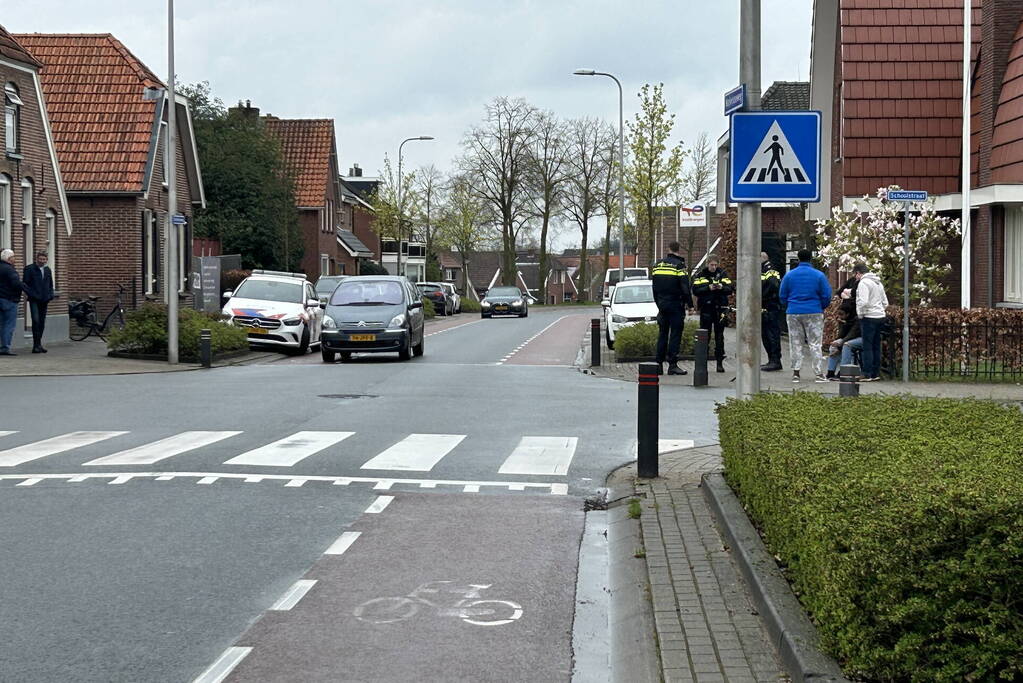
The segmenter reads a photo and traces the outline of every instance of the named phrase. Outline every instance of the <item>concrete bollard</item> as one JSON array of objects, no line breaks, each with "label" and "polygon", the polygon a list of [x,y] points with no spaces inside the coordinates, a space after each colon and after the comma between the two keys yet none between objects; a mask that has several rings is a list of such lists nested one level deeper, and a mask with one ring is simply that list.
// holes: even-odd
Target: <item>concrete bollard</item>
[{"label": "concrete bollard", "polygon": [[654,363],[641,363],[638,370],[637,433],[637,473],[640,478],[658,478],[659,409],[659,388],[658,365]]},{"label": "concrete bollard", "polygon": [[860,368],[855,365],[842,365],[840,368],[840,390],[839,395],[843,397],[858,397],[860,393],[859,379],[860,373]]},{"label": "concrete bollard", "polygon": [[708,386],[708,373],[707,366],[709,341],[710,331],[705,329],[698,329],[695,335],[694,358],[693,386]]},{"label": "concrete bollard", "polygon": [[210,329],[200,329],[199,346],[199,355],[201,364],[203,368],[211,368],[212,360],[212,351],[211,346],[212,342]]},{"label": "concrete bollard", "polygon": [[591,320],[591,367],[597,367],[601,366],[600,326],[602,322],[598,317]]}]

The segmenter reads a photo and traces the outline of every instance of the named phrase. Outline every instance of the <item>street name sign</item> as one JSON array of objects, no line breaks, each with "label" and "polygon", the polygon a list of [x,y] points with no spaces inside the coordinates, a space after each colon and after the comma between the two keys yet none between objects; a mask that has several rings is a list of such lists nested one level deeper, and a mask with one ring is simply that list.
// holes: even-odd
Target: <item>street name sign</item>
[{"label": "street name sign", "polygon": [[679,207],[679,227],[706,227],[707,221],[707,209],[705,203],[692,203],[690,204],[684,204]]},{"label": "street name sign", "polygon": [[733,113],[744,109],[746,105],[746,86],[743,84],[728,92],[724,96],[724,115],[727,116]]},{"label": "street name sign", "polygon": [[887,199],[890,201],[901,201],[920,202],[927,201],[928,197],[928,192],[924,191],[890,190],[887,193]]},{"label": "street name sign", "polygon": [[172,224],[177,225],[185,225],[187,222],[187,218],[182,214],[178,213],[173,215],[171,219]]},{"label": "street name sign", "polygon": [[815,111],[759,111],[755,112],[736,112],[731,117],[731,161],[729,191],[730,199],[735,202],[820,202],[821,126],[821,114]]}]

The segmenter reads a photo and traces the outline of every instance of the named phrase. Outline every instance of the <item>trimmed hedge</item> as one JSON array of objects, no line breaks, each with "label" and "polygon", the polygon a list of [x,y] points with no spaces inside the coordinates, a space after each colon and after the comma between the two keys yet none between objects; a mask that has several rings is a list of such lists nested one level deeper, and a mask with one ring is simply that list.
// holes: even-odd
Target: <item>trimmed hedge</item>
[{"label": "trimmed hedge", "polygon": [[[616,357],[626,358],[655,357],[658,334],[658,325],[654,323],[639,323],[619,329],[615,334],[614,347]],[[679,355],[692,355],[695,343],[695,333],[699,326],[698,321],[686,321],[683,330]]]},{"label": "trimmed hedge", "polygon": [[731,400],[719,407],[720,437],[728,480],[784,566],[795,591],[818,626],[824,647],[841,661],[848,675],[879,681],[970,681],[1023,680],[1023,413],[1016,409],[985,401],[874,396],[843,400],[800,391],[794,395],[762,394],[748,401]]},{"label": "trimmed hedge", "polygon": [[477,313],[481,311],[481,306],[478,302],[466,296],[462,296],[460,305],[461,307],[461,312],[472,313]]},{"label": "trimmed hedge", "polygon": [[[125,328],[112,330],[107,342],[109,350],[150,355],[167,355],[167,308],[165,304],[150,303],[142,304],[138,310],[126,313]],[[214,355],[248,348],[247,332],[241,328],[228,325],[221,314],[204,313],[188,308],[180,308],[179,313],[179,355],[182,360],[198,360],[198,350],[200,330],[207,328],[211,330],[211,347]]]},{"label": "trimmed hedge", "polygon": [[426,297],[422,297],[424,316],[425,319],[432,319],[436,317],[436,310],[434,305],[432,301]]}]

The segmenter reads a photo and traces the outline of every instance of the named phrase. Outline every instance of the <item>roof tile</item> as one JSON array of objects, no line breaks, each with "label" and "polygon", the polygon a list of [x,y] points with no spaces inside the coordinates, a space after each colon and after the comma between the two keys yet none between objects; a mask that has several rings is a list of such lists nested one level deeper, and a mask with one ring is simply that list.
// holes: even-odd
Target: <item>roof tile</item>
[{"label": "roof tile", "polygon": [[331,159],[335,152],[334,123],[332,119],[281,119],[265,116],[264,121],[268,132],[280,141],[286,165],[295,178],[296,203],[302,207],[318,207],[323,205],[328,191],[328,180],[331,173]]}]

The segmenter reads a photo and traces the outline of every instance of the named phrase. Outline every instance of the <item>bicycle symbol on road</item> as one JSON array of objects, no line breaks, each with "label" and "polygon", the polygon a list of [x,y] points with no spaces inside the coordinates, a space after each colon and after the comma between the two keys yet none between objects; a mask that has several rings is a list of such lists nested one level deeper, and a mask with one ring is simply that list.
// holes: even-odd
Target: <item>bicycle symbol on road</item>
[{"label": "bicycle symbol on road", "polygon": [[[481,626],[504,625],[517,620],[523,615],[523,608],[513,601],[481,598],[481,593],[493,584],[480,584],[458,585],[451,581],[436,581],[422,584],[406,596],[381,597],[369,600],[355,608],[354,615],[360,620],[375,624],[384,624],[398,622],[413,617],[423,606],[433,608],[438,616],[458,618],[467,623]],[[454,596],[462,597],[454,601]]]}]

